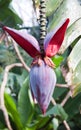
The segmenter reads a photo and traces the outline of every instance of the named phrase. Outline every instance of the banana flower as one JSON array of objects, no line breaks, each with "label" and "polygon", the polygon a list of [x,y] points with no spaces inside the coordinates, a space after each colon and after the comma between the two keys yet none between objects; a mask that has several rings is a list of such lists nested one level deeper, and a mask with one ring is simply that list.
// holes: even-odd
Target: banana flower
[{"label": "banana flower", "polygon": [[43,47],[44,45],[44,50],[45,54],[42,56],[40,49],[39,43],[38,42],[35,37],[31,36],[33,35],[28,34],[25,32],[21,32],[18,30],[10,28],[6,26],[3,26],[3,30],[4,30],[20,45],[33,59],[31,66],[31,69],[29,74],[30,80],[30,87],[34,97],[37,101],[44,115],[48,107],[53,94],[54,89],[56,84],[56,76],[54,70],[54,64],[51,59],[51,57],[55,56],[59,50],[64,39],[65,31],[66,33],[67,26],[69,22],[69,21],[68,17],[63,23],[54,29],[54,30],[47,34],[44,40]]}]

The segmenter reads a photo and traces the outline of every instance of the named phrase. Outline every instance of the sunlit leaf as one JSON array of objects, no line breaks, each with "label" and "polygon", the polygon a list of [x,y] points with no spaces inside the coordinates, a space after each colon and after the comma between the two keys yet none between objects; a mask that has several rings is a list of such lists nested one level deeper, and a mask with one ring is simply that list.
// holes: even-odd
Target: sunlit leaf
[{"label": "sunlit leaf", "polygon": [[75,45],[68,58],[68,65],[70,70],[74,71],[81,59],[81,41],[80,39],[76,45]]},{"label": "sunlit leaf", "polygon": [[72,94],[72,96],[76,96],[77,94],[81,92],[81,60],[75,69],[72,76],[72,84],[74,87]]},{"label": "sunlit leaf", "polygon": [[73,85],[75,86],[74,89],[72,91],[72,95],[73,97],[77,95],[77,94],[81,92],[81,82]]},{"label": "sunlit leaf", "polygon": [[[65,38],[59,51],[60,53],[64,53],[65,50],[74,42],[76,42],[80,39],[81,33],[80,24],[81,26],[81,18],[77,20],[70,26],[69,27],[66,32]],[[77,38],[78,38],[78,39],[77,40]],[[76,38],[76,41],[75,40]]]},{"label": "sunlit leaf", "polygon": [[57,10],[57,9],[64,0],[48,0],[46,3],[47,7],[46,5],[46,10],[47,16],[51,15],[53,12]]},{"label": "sunlit leaf", "polygon": [[[49,16],[54,13],[55,10],[56,12],[57,8],[59,8],[59,7],[62,3],[64,0],[47,0],[46,3],[46,15]],[[40,0],[36,0],[35,3],[35,8],[38,8],[40,4]]]},{"label": "sunlit leaf", "polygon": [[62,4],[60,4],[60,7],[55,11],[54,15],[50,21],[49,24],[49,29],[47,30],[52,30],[54,27],[55,29],[55,27],[58,23],[64,19],[69,18],[70,18],[70,24],[68,25],[70,25],[79,18],[81,17],[81,8],[80,4],[78,0],[64,0]]},{"label": "sunlit leaf", "polygon": [[81,70],[81,61],[80,61],[75,69],[73,73],[72,81],[75,83],[80,83],[81,79],[81,72],[80,74]]}]

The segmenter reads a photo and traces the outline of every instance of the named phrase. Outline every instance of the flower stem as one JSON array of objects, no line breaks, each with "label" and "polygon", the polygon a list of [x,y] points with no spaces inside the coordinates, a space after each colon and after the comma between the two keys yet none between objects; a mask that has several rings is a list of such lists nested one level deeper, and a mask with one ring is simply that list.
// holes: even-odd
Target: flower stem
[{"label": "flower stem", "polygon": [[44,53],[44,49],[43,45],[46,34],[46,0],[40,0],[40,40],[39,44],[41,53],[43,56],[45,52]]}]

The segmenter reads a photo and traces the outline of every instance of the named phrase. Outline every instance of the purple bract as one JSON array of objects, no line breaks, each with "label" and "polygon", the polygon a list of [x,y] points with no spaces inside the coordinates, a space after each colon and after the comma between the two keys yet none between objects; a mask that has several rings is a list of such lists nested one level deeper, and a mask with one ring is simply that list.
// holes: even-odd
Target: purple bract
[{"label": "purple bract", "polygon": [[38,102],[43,113],[45,113],[47,109],[51,99],[53,92],[56,82],[56,76],[54,70],[52,68],[45,64],[43,60],[40,61],[42,62],[40,66],[36,65],[32,66],[31,70],[30,71],[30,85],[34,96]]}]

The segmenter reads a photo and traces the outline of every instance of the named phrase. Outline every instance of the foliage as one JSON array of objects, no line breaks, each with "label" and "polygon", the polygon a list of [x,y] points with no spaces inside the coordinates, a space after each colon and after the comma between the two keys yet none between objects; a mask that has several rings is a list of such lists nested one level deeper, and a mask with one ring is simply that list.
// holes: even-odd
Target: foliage
[{"label": "foliage", "polygon": [[[22,21],[12,8],[11,4],[10,4],[12,0],[6,0],[6,3],[5,0],[0,0],[0,21],[1,21],[6,25],[13,27],[17,27],[19,25],[17,24],[22,24]],[[4,14],[4,15],[3,16],[3,14]]]},{"label": "foliage", "polygon": [[[80,116],[81,108],[81,56],[81,27],[80,29],[81,21],[81,9],[80,4],[78,0],[49,0],[47,3],[46,7],[47,11],[48,27],[48,31],[53,30],[58,23],[68,17],[70,18],[70,23],[67,30],[66,35],[58,55],[57,55],[51,60],[55,63],[56,67],[55,70],[57,77],[57,83],[61,84],[65,84],[65,83],[71,87],[67,88],[62,88],[56,87],[53,96],[57,104],[54,107],[51,102],[50,105],[46,114],[47,115],[42,115],[38,105],[37,103],[34,104],[31,94],[30,89],[28,72],[27,72],[22,68],[15,67],[15,69],[12,69],[9,73],[4,96],[5,104],[9,117],[12,128],[16,130],[65,130],[63,123],[64,120],[66,120],[70,126],[72,130],[78,129],[77,130],[81,129],[81,114]],[[8,48],[5,43],[6,43],[5,38],[4,40],[0,42],[0,85],[2,84],[2,80],[4,75],[4,69],[7,65],[20,62],[15,52],[12,44],[12,40],[8,40]],[[11,6],[11,4],[10,4],[12,0],[0,0],[0,21],[2,22],[6,25],[13,27],[18,28],[18,24],[22,25],[23,20],[19,18],[19,17],[15,12]],[[0,109],[0,130],[8,130],[4,119],[3,113]],[[19,46],[19,49],[26,63],[30,66],[32,60],[27,53],[25,53]],[[36,35],[37,39],[39,39],[39,36],[35,29],[39,30],[37,29],[40,27],[26,27],[21,29],[29,29],[31,34]],[[67,93],[70,89],[71,91],[71,96],[64,106],[62,108],[61,103],[67,94]],[[67,71],[66,75],[64,77],[64,71],[60,71],[62,66],[64,66]],[[1,39],[2,29],[1,31],[0,29],[0,41]],[[37,5],[39,1],[40,0],[37,0]],[[71,7],[72,5],[72,9],[71,11]]]}]

